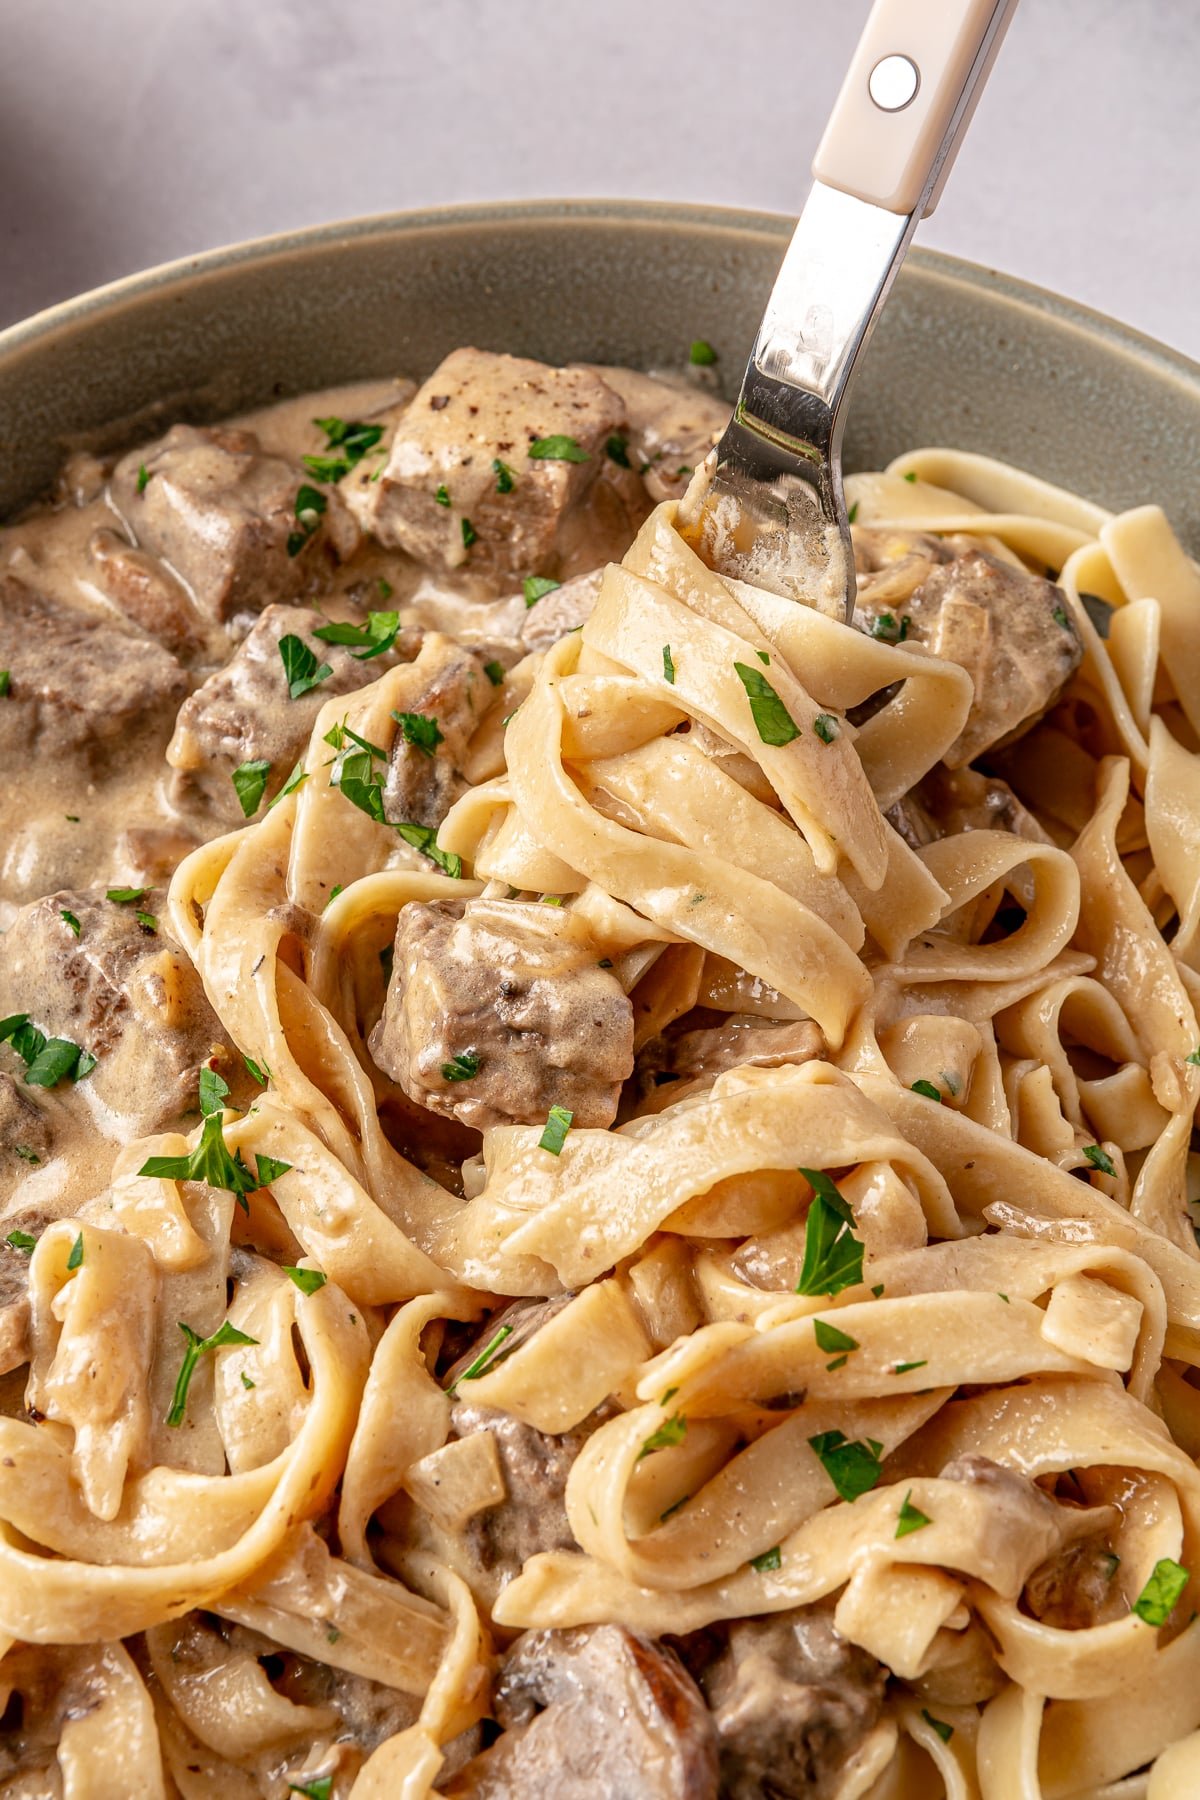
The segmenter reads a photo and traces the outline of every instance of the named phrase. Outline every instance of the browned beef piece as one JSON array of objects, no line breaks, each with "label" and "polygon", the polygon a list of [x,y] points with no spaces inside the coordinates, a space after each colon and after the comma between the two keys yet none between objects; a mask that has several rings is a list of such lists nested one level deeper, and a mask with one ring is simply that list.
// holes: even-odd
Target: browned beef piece
[{"label": "browned beef piece", "polygon": [[[460,772],[470,738],[497,693],[480,658],[444,635],[429,633],[414,663],[397,713],[415,716],[397,730],[390,754],[383,799],[385,817],[394,823],[411,822],[437,828],[467,785]],[[418,719],[434,721],[441,739],[431,749],[421,743]]]},{"label": "browned beef piece", "polygon": [[175,653],[185,655],[200,648],[204,632],[197,611],[185,587],[159,559],[135,547],[113,530],[103,529],[94,533],[87,548],[94,578],[108,597],[131,621]]},{"label": "browned beef piece", "polygon": [[981,829],[1005,831],[1036,841],[1046,841],[1044,832],[1005,781],[967,768],[951,770],[939,763],[911,792],[889,809],[886,816],[906,842],[915,850],[943,837]]},{"label": "browned beef piece", "polygon": [[747,1014],[735,1014],[716,1025],[688,1028],[685,1014],[681,1029],[671,1027],[646,1043],[637,1056],[637,1075],[643,1094],[662,1086],[709,1081],[725,1070],[746,1066],[778,1067],[823,1057],[827,1048],[821,1030],[811,1020],[778,1021]]},{"label": "browned beef piece", "polygon": [[[363,662],[348,649],[313,637],[313,629],[323,621],[311,609],[280,604],[267,607],[228,663],[208,678],[182,705],[166,758],[177,772],[173,790],[180,801],[200,797],[211,814],[229,826],[244,823],[244,815],[231,778],[238,765],[261,759],[271,763],[264,803],[280,789],[304,750],[320,708],[328,698],[353,692],[375,680],[404,653],[414,655],[418,639],[413,632],[399,636],[396,651]],[[278,644],[287,636],[296,636],[332,673],[318,685],[293,700]]]},{"label": "browned beef piece", "polygon": [[[954,770],[1027,730],[1055,702],[1082,659],[1082,644],[1066,609],[1065,595],[1053,583],[1014,567],[979,549],[970,549],[947,562],[931,563],[901,607],[908,641],[923,643],[933,652],[968,669],[976,694],[963,730],[943,759]],[[878,630],[896,601],[884,605],[884,590],[873,586],[860,595],[857,616],[867,630]]]},{"label": "browned beef piece", "polygon": [[505,1732],[490,1749],[469,1763],[440,1790],[455,1800],[524,1800],[540,1795],[552,1800],[717,1800],[717,1756],[713,1723],[694,1683],[671,1652],[614,1624],[525,1633],[506,1656],[495,1690],[495,1713]]},{"label": "browned beef piece", "polygon": [[570,936],[569,921],[559,909],[534,903],[478,899],[408,904],[397,921],[393,969],[382,1017],[369,1038],[374,1061],[420,1104],[480,1130],[502,1123],[543,1124],[552,1105],[571,1110],[575,1126],[607,1126],[615,1118],[620,1087],[633,1068],[633,1016],[630,1002],[611,972],[600,968],[593,948]]},{"label": "browned beef piece", "polygon": [[43,1208],[27,1207],[7,1214],[0,1222],[0,1376],[20,1367],[28,1360],[30,1311],[28,1297],[28,1276],[31,1251],[9,1243],[10,1234],[20,1234],[37,1239],[56,1216]]},{"label": "browned beef piece", "polygon": [[598,1420],[583,1422],[573,1430],[557,1435],[545,1434],[497,1408],[461,1403],[452,1409],[451,1436],[461,1439],[482,1430],[493,1435],[508,1496],[506,1501],[473,1516],[462,1533],[473,1558],[484,1571],[495,1574],[503,1585],[517,1576],[527,1559],[541,1552],[578,1548],[565,1510],[565,1489],[571,1467]]},{"label": "browned beef piece", "polygon": [[[356,490],[355,501],[364,525],[379,540],[441,570],[461,567],[495,575],[553,574],[558,562],[559,528],[567,511],[581,501],[604,466],[606,441],[624,421],[621,401],[599,376],[582,368],[558,369],[520,358],[467,348],[454,351],[421,387],[397,427],[382,479]],[[528,455],[531,444],[556,437],[572,438],[586,460],[534,459]],[[493,466],[498,460],[513,473],[504,477]]]},{"label": "browned beef piece", "polygon": [[[195,1106],[199,1066],[218,1052],[227,1054],[220,1027],[189,959],[167,935],[161,916],[165,895],[153,889],[134,905],[113,904],[101,889],[63,890],[23,907],[0,940],[0,1017],[25,1011],[45,1036],[66,1038],[97,1057],[97,1066],[87,1077],[91,1095],[103,1103],[132,1135],[161,1129]],[[158,919],[155,930],[137,922],[136,910]],[[63,913],[70,913],[79,923],[77,934]]]},{"label": "browned beef piece", "polygon": [[359,533],[337,490],[321,486],[327,509],[309,534],[295,515],[299,487],[316,484],[289,461],[263,452],[254,433],[230,427],[206,429],[177,424],[159,441],[129,454],[115,466],[109,496],[138,547],[161,559],[184,583],[203,615],[224,622],[300,592],[321,565],[346,559],[356,547]]},{"label": "browned beef piece", "polygon": [[14,765],[40,754],[57,761],[73,757],[88,767],[111,757],[114,746],[167,741],[172,715],[190,686],[183,669],[165,649],[136,632],[42,597],[16,578],[0,578],[0,668],[9,671],[9,692],[0,702],[0,753]]},{"label": "browned beef piece", "polygon": [[887,1672],[873,1657],[838,1636],[828,1612],[810,1606],[763,1618],[733,1621],[724,1648],[702,1673],[701,1682],[713,1712],[720,1748],[721,1794],[724,1800],[826,1800],[836,1792],[845,1764],[878,1720]]},{"label": "browned beef piece", "polygon": [[625,369],[594,366],[592,372],[602,377],[623,401],[627,423],[625,454],[632,469],[642,474],[648,493],[655,502],[680,498],[695,470],[716,443],[729,420],[730,408],[719,396],[684,380],[668,380]]},{"label": "browned beef piece", "polygon": [[1124,1615],[1127,1606],[1114,1579],[1120,1561],[1102,1536],[1091,1535],[1068,1545],[1033,1572],[1026,1584],[1023,1597],[1026,1610],[1045,1625],[1065,1630],[1086,1629]]},{"label": "browned beef piece", "polygon": [[53,1135],[50,1121],[46,1111],[35,1096],[37,1091],[25,1087],[6,1072],[0,1072],[0,1148],[4,1153],[5,1166],[11,1161],[30,1167],[44,1159],[49,1151]]},{"label": "browned beef piece", "polygon": [[602,567],[566,582],[528,608],[521,623],[520,638],[521,648],[524,653],[543,651],[570,631],[581,627],[590,616],[595,606],[604,572]]}]

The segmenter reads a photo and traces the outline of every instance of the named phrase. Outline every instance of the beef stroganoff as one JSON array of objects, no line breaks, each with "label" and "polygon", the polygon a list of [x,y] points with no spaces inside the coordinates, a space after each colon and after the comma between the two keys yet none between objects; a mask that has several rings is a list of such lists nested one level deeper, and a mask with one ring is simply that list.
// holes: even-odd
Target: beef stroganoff
[{"label": "beef stroganoff", "polygon": [[725,415],[698,343],[689,380],[457,350],[429,377],[312,394],[213,428],[178,423],[118,460],[75,453],[54,499],[0,532],[0,738],[6,749],[0,952],[0,1678],[0,1793],[67,1796],[606,1797],[856,1800],[1182,1800],[1200,1785],[1200,1280],[1191,1125],[1200,1090],[1200,664],[1191,643],[1200,579],[1153,503],[1116,515],[979,455],[928,448],[846,482],[859,580],[854,623],[711,571],[690,546],[692,506]]}]

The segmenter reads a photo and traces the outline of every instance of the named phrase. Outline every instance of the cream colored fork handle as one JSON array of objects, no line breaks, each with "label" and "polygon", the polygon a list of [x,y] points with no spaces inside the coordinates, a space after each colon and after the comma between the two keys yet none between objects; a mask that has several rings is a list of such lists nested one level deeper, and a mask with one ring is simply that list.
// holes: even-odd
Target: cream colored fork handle
[{"label": "cream colored fork handle", "polygon": [[932,211],[1016,5],[1016,0],[876,0],[814,159],[813,174],[816,180],[897,214]]}]

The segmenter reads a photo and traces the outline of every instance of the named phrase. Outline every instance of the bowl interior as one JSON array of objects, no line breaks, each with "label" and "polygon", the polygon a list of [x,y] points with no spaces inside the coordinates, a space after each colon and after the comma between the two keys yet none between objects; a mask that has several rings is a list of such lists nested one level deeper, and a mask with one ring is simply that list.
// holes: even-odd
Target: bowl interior
[{"label": "bowl interior", "polygon": [[[691,338],[706,337],[719,349],[726,388],[734,388],[791,226],[784,218],[679,206],[552,202],[469,208],[360,221],[219,251],[99,290],[0,334],[0,517],[39,496],[70,444],[128,442],[169,416],[203,420],[309,388],[376,374],[425,372],[464,341],[555,361],[586,357],[646,367],[681,362]],[[916,251],[900,275],[853,397],[846,443],[847,467],[871,466],[914,444],[945,443],[1011,460],[1113,508],[1158,499],[1194,552],[1200,552],[1200,495],[1189,463],[1200,431],[1200,369],[1125,328],[1033,288],[949,258]]]}]

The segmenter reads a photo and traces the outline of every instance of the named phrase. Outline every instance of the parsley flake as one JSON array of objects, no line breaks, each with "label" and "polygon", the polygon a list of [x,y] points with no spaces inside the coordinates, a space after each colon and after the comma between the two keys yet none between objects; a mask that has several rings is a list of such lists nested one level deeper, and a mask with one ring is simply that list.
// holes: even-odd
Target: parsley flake
[{"label": "parsley flake", "polygon": [[452,1397],[456,1395],[459,1384],[463,1381],[478,1379],[486,1372],[504,1343],[513,1333],[513,1325],[505,1324],[499,1327],[493,1337],[481,1352],[446,1391]]},{"label": "parsley flake", "polygon": [[[922,1709],[922,1717],[925,1721],[937,1734],[944,1743],[948,1743],[954,1734],[954,1727],[948,1723],[935,1717],[927,1709]],[[915,479],[910,476],[905,479]]]},{"label": "parsley flake", "polygon": [[294,515],[300,528],[289,535],[286,546],[288,556],[293,558],[300,553],[318,528],[321,517],[327,510],[328,501],[325,495],[311,485],[302,484],[297,492],[294,504]]},{"label": "parsley flake", "polygon": [[67,1258],[66,1267],[68,1271],[75,1271],[84,1264],[84,1242],[82,1229],[75,1239]]},{"label": "parsley flake", "polygon": [[222,1347],[238,1345],[255,1345],[260,1341],[240,1331],[226,1319],[214,1334],[205,1338],[181,1320],[177,1322],[186,1339],[186,1348],[177,1379],[171,1404],[166,1417],[167,1426],[177,1428],[183,1425],[186,1412],[188,1393],[193,1375],[201,1356]]},{"label": "parsley flake", "polygon": [[143,494],[150,478],[149,471],[143,462],[139,467],[136,482],[136,490],[139,495]]},{"label": "parsley flake", "polygon": [[911,1090],[923,1097],[934,1100],[940,1103],[942,1099],[939,1089],[931,1082],[923,1078],[911,1083]]},{"label": "parsley flake", "polygon": [[1200,1045],[1197,1049],[1187,1055],[1185,1061],[1189,1064],[1196,1066],[1200,1066]]},{"label": "parsley flake", "polygon": [[132,904],[143,898],[150,890],[146,887],[115,887],[106,890],[106,898],[111,902],[117,904]]},{"label": "parsley flake", "polygon": [[291,1163],[256,1152],[255,1158],[257,1181],[259,1187],[267,1187],[293,1168]]},{"label": "parsley flake", "polygon": [[1083,1147],[1083,1155],[1094,1168],[1108,1176],[1115,1176],[1117,1172],[1111,1157],[1097,1144],[1092,1144]]},{"label": "parsley flake", "polygon": [[689,362],[694,366],[710,366],[716,363],[718,359],[717,353],[711,344],[707,340],[699,339],[691,341],[689,355]]},{"label": "parsley flake", "polygon": [[232,773],[231,778],[244,816],[249,818],[256,812],[262,801],[271,765],[267,759],[257,759],[239,765]]},{"label": "parsley flake", "polygon": [[[356,660],[370,660],[381,655],[392,648],[399,628],[400,616],[398,611],[370,611],[365,626],[343,621],[332,621],[314,629],[313,635],[324,642],[347,646],[354,649]],[[389,584],[386,597],[390,597],[392,591]]]},{"label": "parsley flake", "polygon": [[1159,1627],[1165,1624],[1189,1581],[1189,1572],[1178,1563],[1169,1558],[1163,1558],[1156,1563],[1151,1575],[1134,1604],[1132,1609],[1135,1615],[1149,1625]]},{"label": "parsley flake", "polygon": [[664,645],[662,651],[662,656],[664,679],[673,686],[675,682],[675,667],[670,646]]},{"label": "parsley flake", "polygon": [[772,746],[786,745],[799,735],[799,730],[776,691],[761,673],[742,663],[734,662],[734,668],[747,695],[753,720],[761,741]]},{"label": "parsley flake", "polygon": [[921,1529],[932,1523],[931,1518],[911,1504],[911,1490],[906,1494],[899,1513],[894,1538],[900,1539]]},{"label": "parsley flake", "polygon": [[877,617],[872,626],[872,636],[882,641],[894,644],[906,642],[911,626],[911,617],[905,613],[898,622],[890,612],[884,612]]},{"label": "parsley flake", "polygon": [[200,1139],[194,1149],[182,1155],[150,1157],[137,1171],[139,1176],[180,1181],[198,1181],[233,1194],[244,1209],[249,1210],[245,1196],[260,1185],[242,1159],[240,1148],[232,1156],[223,1138],[221,1111],[213,1111],[205,1117]]},{"label": "parsley flake", "polygon": [[854,1351],[859,1347],[858,1341],[826,1321],[815,1317],[812,1322],[817,1345],[824,1352]]},{"label": "parsley flake", "polygon": [[477,533],[471,521],[464,516],[460,522],[462,540],[464,547],[469,549],[477,540]]},{"label": "parsley flake", "polygon": [[501,686],[504,680],[505,674],[504,667],[497,661],[493,660],[484,664],[484,670],[490,683],[495,687]]},{"label": "parsley flake", "polygon": [[553,434],[532,440],[526,455],[532,460],[554,460],[577,464],[590,460],[590,456],[572,435]]},{"label": "parsley flake", "polygon": [[429,757],[435,754],[437,746],[444,741],[436,719],[423,714],[393,711],[390,716],[399,724],[404,742]]},{"label": "parsley flake", "polygon": [[773,1572],[780,1569],[782,1561],[781,1547],[777,1545],[750,1559],[749,1566],[757,1572],[762,1573]]},{"label": "parsley flake", "polygon": [[480,1058],[472,1053],[460,1053],[441,1065],[442,1078],[450,1083],[471,1079],[478,1073],[480,1066]]},{"label": "parsley flake", "polygon": [[917,477],[915,470],[905,474],[902,479],[911,484],[915,484]]},{"label": "parsley flake", "polygon": [[326,663],[319,663],[315,653],[296,634],[287,634],[279,640],[278,647],[288,685],[289,696],[294,700],[309,692],[332,675],[332,667]]},{"label": "parsley flake", "polygon": [[619,466],[627,469],[631,467],[628,452],[628,444],[626,438],[619,434],[614,433],[607,438],[605,447],[607,457]]},{"label": "parsley flake", "polygon": [[255,1388],[257,1384],[244,1370],[240,1372],[240,1378],[242,1386],[248,1390]]},{"label": "parsley flake", "polygon": [[72,912],[66,909],[60,909],[60,916],[77,939],[81,933],[81,925],[77,916]]},{"label": "parsley flake", "polygon": [[893,1364],[891,1371],[892,1375],[898,1375],[927,1366],[928,1359],[912,1360]]},{"label": "parsley flake", "polygon": [[815,733],[821,741],[827,745],[832,744],[838,736],[840,731],[839,723],[834,715],[827,713],[820,713],[815,718],[813,728]]},{"label": "parsley flake", "polygon": [[307,1797],[307,1800],[330,1800],[332,1789],[332,1774],[315,1778],[311,1782],[304,1784],[288,1783],[289,1791]]},{"label": "parsley flake", "polygon": [[541,576],[530,576],[525,578],[522,585],[526,609],[530,608],[549,593],[559,588],[561,584],[556,580]]},{"label": "parsley flake", "polygon": [[510,466],[498,458],[492,461],[492,469],[497,478],[496,491],[501,494],[507,494],[513,491],[515,484],[515,475]]},{"label": "parsley flake", "polygon": [[19,1229],[14,1229],[5,1237],[5,1242],[13,1248],[26,1254],[31,1254],[36,1245],[37,1239],[29,1234]]},{"label": "parsley flake", "polygon": [[864,1246],[853,1234],[854,1215],[830,1178],[822,1171],[800,1168],[800,1172],[813,1188],[813,1195],[806,1221],[804,1259],[796,1292],[803,1295],[834,1295],[861,1281]]},{"label": "parsley flake", "polygon": [[557,1156],[561,1153],[573,1120],[573,1111],[557,1106],[552,1106],[549,1110],[547,1122],[539,1141],[539,1147]]},{"label": "parsley flake", "polygon": [[298,789],[308,778],[308,772],[304,767],[303,762],[299,760],[285,782],[269,804],[267,810],[271,810],[290,794]]},{"label": "parsley flake", "polygon": [[443,871],[448,876],[454,879],[462,879],[462,860],[459,854],[442,851],[436,843],[436,829],[411,822],[403,822],[394,826],[400,836]]},{"label": "parsley flake", "polygon": [[15,1154],[28,1164],[37,1165],[41,1163],[41,1158],[32,1148],[19,1144],[13,1144],[12,1148]]},{"label": "parsley flake", "polygon": [[228,1084],[217,1071],[206,1065],[201,1067],[198,1080],[198,1096],[201,1113],[205,1117],[222,1112],[225,1108],[230,1091]]},{"label": "parsley flake", "polygon": [[248,1072],[259,1085],[265,1087],[271,1078],[269,1067],[260,1064],[250,1057],[243,1055],[243,1062]]},{"label": "parsley flake", "polygon": [[30,1061],[25,1074],[25,1084],[51,1089],[68,1076],[74,1082],[81,1080],[96,1066],[96,1058],[69,1040],[61,1038],[53,1038],[46,1041],[35,1057]]},{"label": "parsley flake", "polygon": [[312,1296],[326,1284],[328,1277],[322,1270],[283,1265],[283,1272],[304,1295]]},{"label": "parsley flake", "polygon": [[638,1461],[642,1460],[645,1456],[658,1449],[677,1446],[683,1443],[687,1434],[687,1420],[682,1414],[674,1414],[645,1440],[639,1452]]},{"label": "parsley flake", "polygon": [[435,503],[440,506],[448,508],[451,504],[451,497],[445,484],[440,484],[435,491],[434,497]]},{"label": "parsley flake", "polygon": [[848,523],[852,525],[856,522],[859,509],[859,504],[856,500],[851,506],[848,513]]},{"label": "parsley flake", "polygon": [[842,1500],[852,1502],[875,1486],[881,1475],[882,1444],[875,1440],[847,1440],[842,1432],[835,1430],[817,1434],[808,1441]]}]

